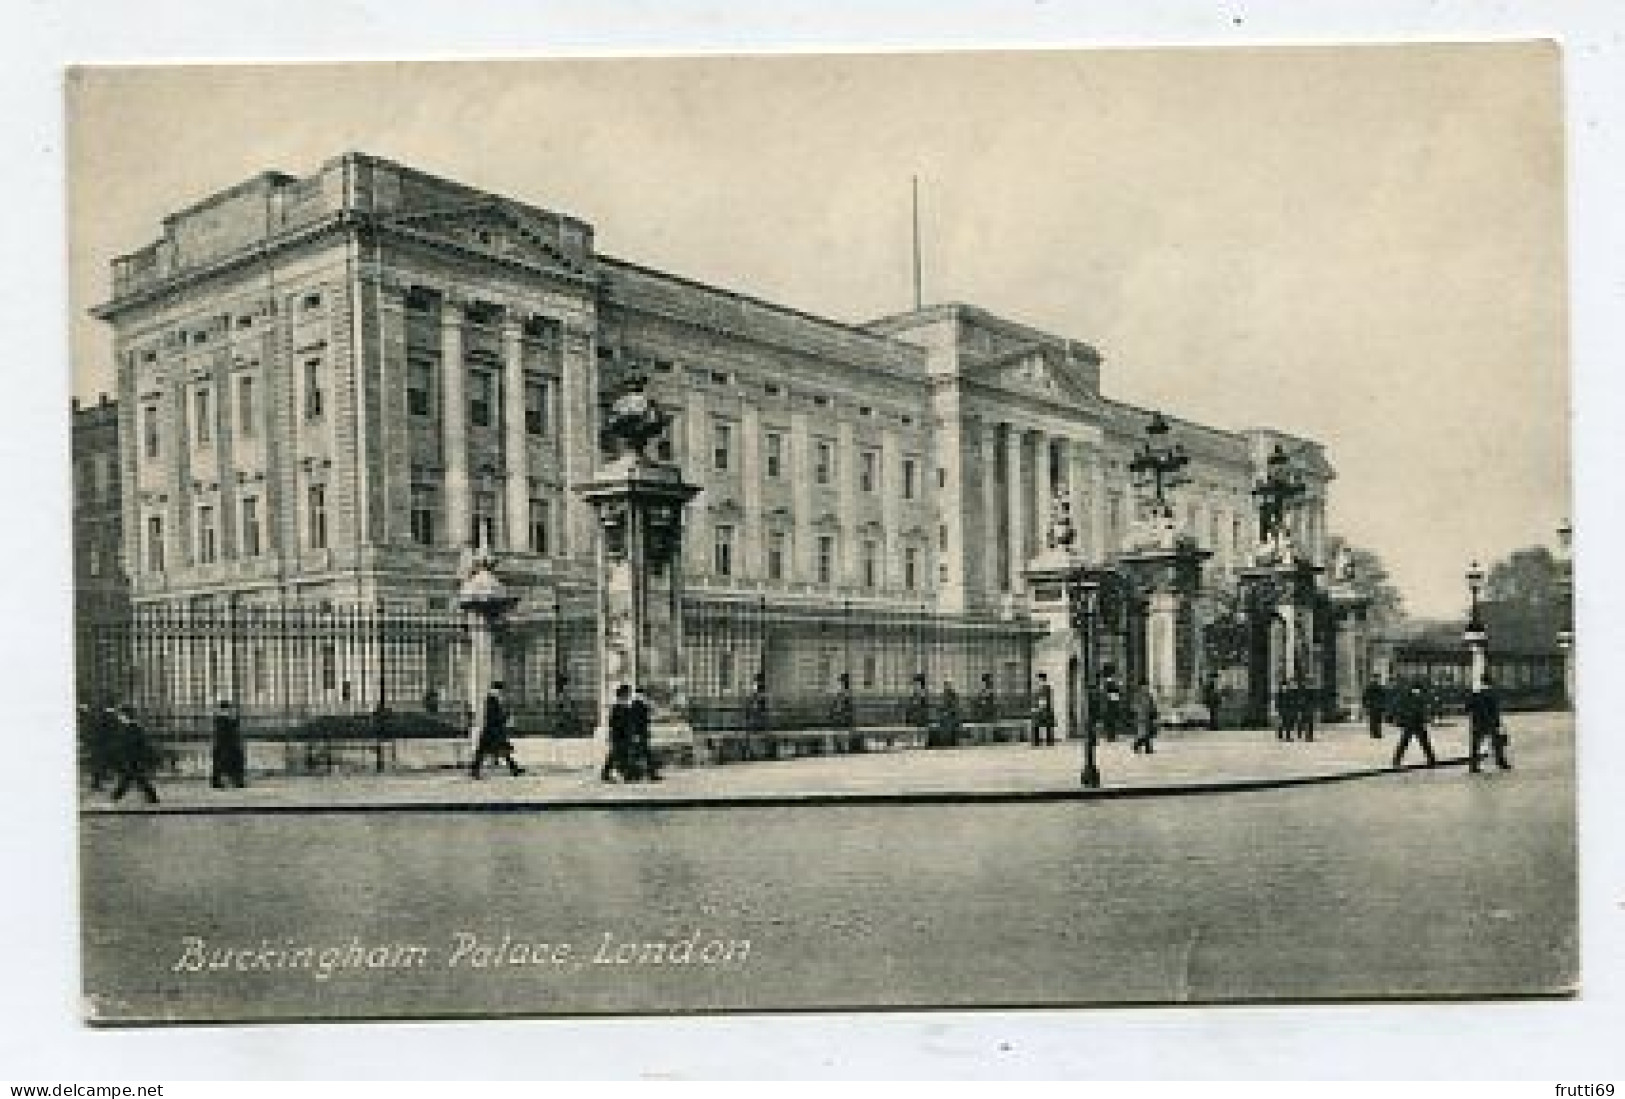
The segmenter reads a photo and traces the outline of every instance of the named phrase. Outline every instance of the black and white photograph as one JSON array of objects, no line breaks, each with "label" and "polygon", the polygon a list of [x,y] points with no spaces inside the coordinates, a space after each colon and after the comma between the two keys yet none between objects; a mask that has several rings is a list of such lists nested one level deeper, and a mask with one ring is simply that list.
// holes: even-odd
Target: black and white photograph
[{"label": "black and white photograph", "polygon": [[1551,39],[1489,42],[229,64],[76,65],[65,74],[73,529],[72,675],[83,1013],[91,1026],[766,1012],[1300,1004],[1575,997],[1581,990],[1563,47]]}]

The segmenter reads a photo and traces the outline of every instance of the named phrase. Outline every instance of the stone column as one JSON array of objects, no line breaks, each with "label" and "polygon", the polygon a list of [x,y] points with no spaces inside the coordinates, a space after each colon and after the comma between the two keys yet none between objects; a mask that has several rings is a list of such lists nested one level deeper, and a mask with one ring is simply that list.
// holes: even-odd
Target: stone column
[{"label": "stone column", "polygon": [[791,414],[789,457],[789,475],[791,480],[794,527],[791,550],[791,563],[787,573],[788,578],[797,581],[811,581],[815,574],[815,539],[812,532],[813,510],[813,446],[806,412],[798,407]]},{"label": "stone column", "polygon": [[452,546],[461,546],[469,542],[471,508],[467,436],[466,368],[464,360],[464,301],[448,292],[441,299],[441,366],[442,450],[447,526]]},{"label": "stone column", "polygon": [[1034,444],[1033,510],[1030,518],[1034,555],[1043,553],[1046,547],[1050,512],[1057,485],[1052,475],[1053,471],[1050,459],[1054,440],[1044,432],[1035,432],[1033,436]]},{"label": "stone column", "polygon": [[1181,704],[1184,700],[1179,683],[1176,651],[1181,597],[1171,586],[1160,583],[1150,596],[1146,626],[1147,664],[1147,679],[1160,706],[1165,709]]},{"label": "stone column", "polygon": [[[561,404],[561,449],[566,484],[572,486],[591,478],[598,466],[598,428],[597,417],[598,383],[594,332],[587,321],[567,320],[561,324]],[[577,493],[566,493],[565,553],[579,561],[590,559],[595,542],[593,509]]]},{"label": "stone column", "polygon": [[1093,528],[1094,559],[1104,562],[1110,554],[1117,552],[1118,547],[1108,544],[1106,474],[1104,451],[1097,449],[1094,453],[1090,471],[1091,489],[1091,524]]},{"label": "stone column", "polygon": [[836,578],[840,585],[852,585],[859,572],[858,560],[859,550],[857,532],[859,521],[855,495],[858,461],[854,427],[849,418],[838,421],[836,466],[838,513],[841,530]]},{"label": "stone column", "polygon": [[902,567],[900,546],[898,542],[901,501],[901,450],[897,432],[889,426],[882,430],[881,438],[879,487],[880,491],[882,532],[881,549],[881,588],[886,589],[900,588],[902,584]]},{"label": "stone column", "polygon": [[976,577],[985,599],[990,602],[994,601],[1002,586],[1003,577],[999,576],[1000,546],[1002,536],[998,488],[996,476],[998,440],[996,423],[984,420],[978,433],[980,454],[982,533],[982,561],[976,569]]},{"label": "stone column", "polygon": [[744,512],[735,567],[736,575],[747,578],[765,576],[763,517],[762,451],[762,431],[759,407],[747,400],[741,409],[740,440],[740,485]]},{"label": "stone column", "polygon": [[[686,429],[686,475],[706,481],[710,480],[711,462],[709,432],[709,413],[703,392],[691,387],[684,395],[684,422]],[[707,576],[711,575],[713,559],[708,499],[702,498],[699,506],[695,507],[687,517],[687,542],[689,559],[692,563],[689,573]]]},{"label": "stone column", "polygon": [[1026,562],[1025,519],[1025,498],[1023,468],[1023,432],[1013,425],[1008,425],[1005,438],[1007,485],[1006,494],[1009,518],[1007,532],[1009,559],[1009,591],[1016,593],[1024,592],[1026,587],[1024,576]]},{"label": "stone column", "polygon": [[506,531],[506,545],[509,551],[528,551],[529,469],[525,401],[526,397],[523,352],[523,316],[509,308],[502,321],[503,378],[502,393],[503,413]]}]

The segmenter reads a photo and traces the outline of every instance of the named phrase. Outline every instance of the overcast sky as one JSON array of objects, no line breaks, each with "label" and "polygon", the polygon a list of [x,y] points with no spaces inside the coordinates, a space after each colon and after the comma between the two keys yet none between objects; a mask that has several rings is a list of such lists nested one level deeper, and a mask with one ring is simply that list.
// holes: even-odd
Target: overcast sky
[{"label": "overcast sky", "polygon": [[1337,470],[1331,526],[1388,561],[1414,613],[1452,616],[1464,601],[1464,568],[1551,537],[1569,507],[1561,98],[1556,51],[1544,46],[1476,46],[379,65],[85,70],[69,80],[74,392],[90,398],[111,385],[109,333],[82,311],[107,296],[109,259],[155,239],[162,215],[270,167],[303,175],[348,148],[374,153],[594,222],[600,250],[842,320],[860,321],[910,306],[909,177],[921,176],[926,300],[963,300],[1099,347],[1107,394],[1225,427],[1272,426],[1322,439]]}]

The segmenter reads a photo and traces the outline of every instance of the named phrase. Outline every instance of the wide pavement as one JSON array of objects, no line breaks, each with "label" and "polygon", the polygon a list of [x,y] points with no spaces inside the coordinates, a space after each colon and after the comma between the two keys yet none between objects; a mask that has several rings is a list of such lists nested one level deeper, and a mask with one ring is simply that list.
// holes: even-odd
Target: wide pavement
[{"label": "wide pavement", "polygon": [[[496,806],[583,807],[909,798],[990,799],[1087,796],[1078,783],[1083,751],[1078,741],[1037,749],[1020,744],[933,750],[914,749],[668,769],[661,783],[603,783],[593,769],[569,768],[554,761],[547,741],[521,741],[515,749],[527,772],[518,778],[493,765],[478,782],[462,771],[255,776],[245,789],[215,790],[199,778],[161,782],[161,804],[149,807],[133,794],[116,805],[104,794],[82,793],[81,808],[88,812],[229,812]],[[1314,742],[1279,742],[1271,730],[1173,730],[1158,737],[1154,755],[1133,754],[1125,740],[1099,745],[1103,796],[1133,796],[1377,776],[1388,769],[1398,733],[1390,727],[1381,740],[1370,737],[1363,723],[1318,727]],[[1509,726],[1514,743],[1570,727],[1570,714],[1510,715]],[[1466,755],[1466,726],[1459,718],[1433,730],[1433,743],[1440,762],[1459,765]],[[1421,763],[1420,750],[1411,747],[1406,765]]]}]

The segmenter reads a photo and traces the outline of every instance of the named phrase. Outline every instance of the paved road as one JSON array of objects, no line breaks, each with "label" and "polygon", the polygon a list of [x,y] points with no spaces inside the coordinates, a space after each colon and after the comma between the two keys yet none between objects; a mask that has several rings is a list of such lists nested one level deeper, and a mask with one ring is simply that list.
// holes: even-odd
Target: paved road
[{"label": "paved road", "polygon": [[[1515,772],[1471,777],[1457,767],[1294,789],[1112,801],[510,813],[412,811],[366,814],[86,817],[83,858],[87,983],[94,1012],[104,1018],[378,1016],[883,1005],[970,1005],[1494,994],[1559,990],[1573,985],[1577,971],[1573,745],[1566,724],[1547,723],[1518,742]],[[524,946],[524,964],[490,965],[505,935]]]}]

